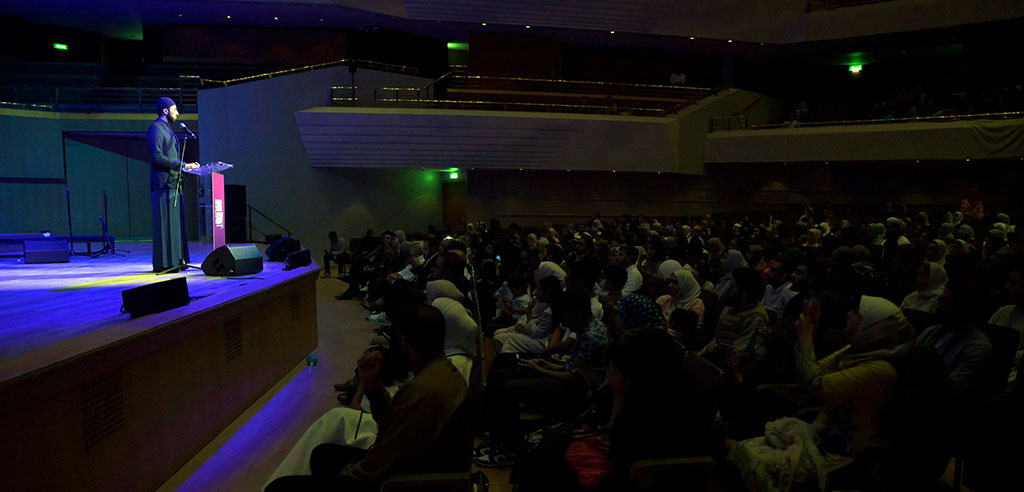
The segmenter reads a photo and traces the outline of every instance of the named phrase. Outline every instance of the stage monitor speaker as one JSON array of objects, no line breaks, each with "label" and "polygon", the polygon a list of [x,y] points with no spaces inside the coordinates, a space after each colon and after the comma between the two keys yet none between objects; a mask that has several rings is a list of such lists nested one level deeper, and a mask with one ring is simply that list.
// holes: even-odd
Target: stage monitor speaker
[{"label": "stage monitor speaker", "polygon": [[62,263],[69,262],[69,242],[66,240],[26,240],[24,243],[24,261],[26,264],[47,263]]},{"label": "stage monitor speaker", "polygon": [[285,262],[286,263],[285,270],[290,270],[296,268],[310,265],[312,262],[311,254],[309,249],[303,249],[287,256]]},{"label": "stage monitor speaker", "polygon": [[272,243],[266,250],[267,259],[270,261],[280,262],[285,260],[287,256],[302,249],[301,246],[300,241],[290,237],[284,237]]},{"label": "stage monitor speaker", "polygon": [[130,313],[131,319],[172,309],[183,306],[189,303],[189,295],[185,276],[154,283],[122,291],[123,311]]},{"label": "stage monitor speaker", "polygon": [[241,244],[239,245],[227,245],[217,248],[206,257],[202,264],[202,270],[206,276],[238,276],[258,273],[263,270],[263,256],[254,244]]},{"label": "stage monitor speaker", "polygon": [[225,237],[227,243],[242,243],[250,240],[247,236],[247,226],[246,222],[248,213],[247,197],[245,185],[225,185],[224,189],[225,207]]}]

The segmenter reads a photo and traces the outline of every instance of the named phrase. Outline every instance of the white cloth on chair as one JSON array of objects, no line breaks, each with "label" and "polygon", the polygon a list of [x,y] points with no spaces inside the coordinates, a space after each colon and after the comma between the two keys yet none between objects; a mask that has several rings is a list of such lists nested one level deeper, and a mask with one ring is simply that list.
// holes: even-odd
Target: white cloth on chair
[{"label": "white cloth on chair", "polygon": [[378,428],[371,414],[347,407],[338,407],[328,411],[310,426],[263,486],[282,476],[299,475],[311,475],[310,458],[314,447],[324,443],[331,443],[364,449],[369,448],[375,440]]}]

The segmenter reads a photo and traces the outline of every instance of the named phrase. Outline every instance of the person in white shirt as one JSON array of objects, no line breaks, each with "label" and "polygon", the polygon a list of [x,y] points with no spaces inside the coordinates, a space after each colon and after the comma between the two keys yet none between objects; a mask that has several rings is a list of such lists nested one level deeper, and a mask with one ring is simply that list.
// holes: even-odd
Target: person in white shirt
[{"label": "person in white shirt", "polygon": [[765,295],[762,302],[767,310],[775,313],[777,319],[781,319],[784,315],[786,307],[789,303],[799,292],[794,290],[793,285],[792,274],[784,266],[782,262],[777,261],[773,261],[767,272]]},{"label": "person in white shirt", "polygon": [[627,276],[627,281],[622,290],[623,297],[636,293],[643,286],[643,278],[636,265],[636,262],[639,255],[638,249],[634,246],[630,245],[626,245],[619,248],[617,260],[619,264],[626,270]]}]

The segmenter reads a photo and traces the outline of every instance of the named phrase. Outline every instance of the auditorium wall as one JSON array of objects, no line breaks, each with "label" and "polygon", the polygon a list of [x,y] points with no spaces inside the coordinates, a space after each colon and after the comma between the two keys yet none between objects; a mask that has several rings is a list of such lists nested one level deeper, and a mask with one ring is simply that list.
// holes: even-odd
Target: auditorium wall
[{"label": "auditorium wall", "polygon": [[[323,169],[310,167],[295,121],[295,111],[330,104],[330,86],[352,84],[347,67],[336,67],[207,90],[199,91],[199,114],[204,123],[200,155],[203,162],[222,161],[234,164],[235,168],[225,173],[226,184],[246,184],[248,203],[289,229],[303,244],[317,252],[327,244],[326,233],[335,229],[344,238],[361,237],[367,228],[390,228],[421,231],[431,224],[440,226],[442,214],[441,182],[436,172],[413,169]],[[355,85],[363,87],[421,87],[429,83],[428,79],[360,69],[356,74]],[[254,234],[283,232],[257,216],[253,221]]]},{"label": "auditorium wall", "polygon": [[[103,213],[103,188],[107,191],[109,206],[107,218],[110,233],[119,239],[150,238],[152,229],[149,196],[149,161],[129,158],[126,146],[145,146],[144,135],[155,114],[103,114],[69,113],[0,109],[0,223],[0,233],[29,233],[49,231],[55,234],[66,234],[68,230],[68,210],[65,193],[65,185],[70,192],[72,229],[76,235],[101,235],[99,218]],[[136,133],[135,137],[108,139],[104,149],[62,137],[62,132]],[[183,119],[196,129],[195,115],[183,115]]]},{"label": "auditorium wall", "polygon": [[805,203],[819,204],[830,203],[872,213],[880,212],[885,203],[905,204],[912,210],[943,211],[957,210],[969,187],[977,185],[988,210],[1006,210],[1013,216],[1020,216],[1024,209],[1007,184],[1024,181],[1024,161],[976,162],[972,164],[930,163],[887,163],[804,164],[708,165],[706,176],[676,174],[585,172],[476,170],[468,173],[467,221],[478,221],[496,217],[506,224],[512,222],[533,227],[546,223],[578,222],[598,212],[605,216],[643,213],[649,216],[701,216],[709,213],[740,214],[751,212],[794,213]]}]

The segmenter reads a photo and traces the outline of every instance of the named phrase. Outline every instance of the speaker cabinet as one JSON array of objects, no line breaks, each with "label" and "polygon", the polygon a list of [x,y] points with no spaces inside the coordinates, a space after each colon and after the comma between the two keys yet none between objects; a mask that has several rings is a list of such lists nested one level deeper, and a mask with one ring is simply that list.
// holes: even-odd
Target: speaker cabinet
[{"label": "speaker cabinet", "polygon": [[250,240],[247,236],[247,218],[248,212],[246,188],[244,185],[225,185],[224,189],[225,197],[225,237],[227,243],[243,243]]},{"label": "speaker cabinet", "polygon": [[263,256],[254,244],[241,244],[239,245],[227,245],[219,247],[209,254],[202,264],[202,270],[206,276],[238,276],[258,273],[263,270]]},{"label": "speaker cabinet", "polygon": [[296,268],[310,265],[312,262],[311,254],[309,249],[304,249],[290,254],[286,257],[285,264],[286,262],[285,270],[290,270]]},{"label": "speaker cabinet", "polygon": [[172,309],[183,306],[189,303],[189,295],[185,276],[154,283],[122,291],[123,309],[130,314],[131,319]]},{"label": "speaker cabinet", "polygon": [[69,243],[65,240],[26,240],[24,243],[24,261],[26,264],[47,263],[64,263],[69,262]]},{"label": "speaker cabinet", "polygon": [[267,258],[269,261],[278,262],[284,261],[289,255],[302,249],[301,246],[300,241],[290,237],[284,237],[275,241],[267,248],[266,253]]}]

